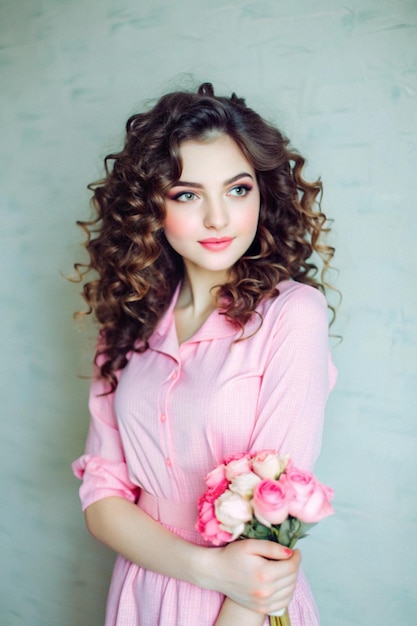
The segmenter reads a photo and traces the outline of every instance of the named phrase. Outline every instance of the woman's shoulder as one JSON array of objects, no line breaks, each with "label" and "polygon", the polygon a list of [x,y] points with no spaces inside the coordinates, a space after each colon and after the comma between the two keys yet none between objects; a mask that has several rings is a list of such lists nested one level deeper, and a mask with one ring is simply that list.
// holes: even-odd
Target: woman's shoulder
[{"label": "woman's shoulder", "polygon": [[261,304],[260,311],[264,321],[263,324],[269,327],[275,326],[279,321],[284,319],[289,320],[294,323],[304,323],[307,321],[314,323],[314,320],[321,321],[325,320],[328,324],[328,310],[326,298],[320,290],[310,285],[290,280],[280,282],[277,286],[277,297],[264,300]]},{"label": "woman's shoulder", "polygon": [[327,302],[323,293],[317,288],[310,285],[290,280],[286,280],[278,283],[277,288],[278,297],[265,301],[265,303],[271,302],[270,306],[276,307],[280,308],[284,306],[299,307],[317,307],[327,309]]}]

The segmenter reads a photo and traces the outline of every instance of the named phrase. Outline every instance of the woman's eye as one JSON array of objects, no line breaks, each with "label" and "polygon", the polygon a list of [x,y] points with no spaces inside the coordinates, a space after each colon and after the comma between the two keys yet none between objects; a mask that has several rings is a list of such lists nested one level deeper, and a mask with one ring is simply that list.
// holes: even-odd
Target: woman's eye
[{"label": "woman's eye", "polygon": [[249,186],[244,185],[240,185],[231,189],[230,193],[231,195],[240,197],[241,196],[245,196],[250,190]]},{"label": "woman's eye", "polygon": [[178,194],[172,199],[182,202],[187,202],[195,199],[196,195],[192,192],[182,192]]}]

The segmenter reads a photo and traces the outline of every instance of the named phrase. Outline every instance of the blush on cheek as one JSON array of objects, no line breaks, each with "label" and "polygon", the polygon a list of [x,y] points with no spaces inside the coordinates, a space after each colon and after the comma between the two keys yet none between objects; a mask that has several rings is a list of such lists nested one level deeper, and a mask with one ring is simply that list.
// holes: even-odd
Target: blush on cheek
[{"label": "blush on cheek", "polygon": [[168,211],[165,219],[164,228],[166,233],[173,236],[180,235],[186,233],[187,229],[186,227],[187,223],[184,218],[179,216],[174,213]]},{"label": "blush on cheek", "polygon": [[239,217],[239,227],[241,231],[246,233],[253,232],[254,237],[258,226],[259,218],[259,209],[249,210],[241,213]]},{"label": "blush on cheek", "polygon": [[247,214],[243,214],[241,217],[240,221],[240,225],[242,229],[247,230],[256,229],[256,228],[258,224],[259,216],[259,212],[248,212]]}]

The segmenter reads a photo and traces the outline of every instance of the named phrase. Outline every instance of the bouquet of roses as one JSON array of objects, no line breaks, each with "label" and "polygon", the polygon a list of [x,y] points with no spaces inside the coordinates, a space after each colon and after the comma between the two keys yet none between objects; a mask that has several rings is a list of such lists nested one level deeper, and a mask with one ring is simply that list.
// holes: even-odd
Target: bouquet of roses
[{"label": "bouquet of roses", "polygon": [[[242,453],[229,458],[209,473],[205,480],[208,489],[199,499],[197,528],[206,540],[215,545],[223,545],[236,539],[255,538],[274,541],[292,549],[298,539],[305,537],[309,528],[325,517],[333,513],[330,501],[333,495],[333,490],[319,482],[311,472],[300,470],[293,465],[288,455],[281,456],[274,450],[265,450],[252,454]],[[271,624],[279,625],[290,624],[288,613],[285,609],[271,618]]]}]

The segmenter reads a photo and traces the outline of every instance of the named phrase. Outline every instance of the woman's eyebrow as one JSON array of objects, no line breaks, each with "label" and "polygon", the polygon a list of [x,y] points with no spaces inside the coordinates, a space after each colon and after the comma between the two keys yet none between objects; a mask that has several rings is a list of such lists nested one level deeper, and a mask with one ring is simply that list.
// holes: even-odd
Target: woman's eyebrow
[{"label": "woman's eyebrow", "polygon": [[178,186],[185,187],[189,187],[201,189],[203,188],[203,185],[193,182],[179,180],[179,181],[176,182],[173,187],[180,187]]},{"label": "woman's eyebrow", "polygon": [[235,176],[225,181],[224,184],[226,186],[233,183],[238,180],[244,177],[248,177],[252,179],[253,181],[253,176],[249,173],[245,172],[241,172]]},{"label": "woman's eyebrow", "polygon": [[[193,188],[202,189],[203,185],[199,183],[187,181],[180,180],[175,183],[174,187],[189,187]],[[240,179],[244,177],[250,177],[253,181],[253,177],[250,173],[242,172],[223,182],[224,186],[231,184]]]}]

